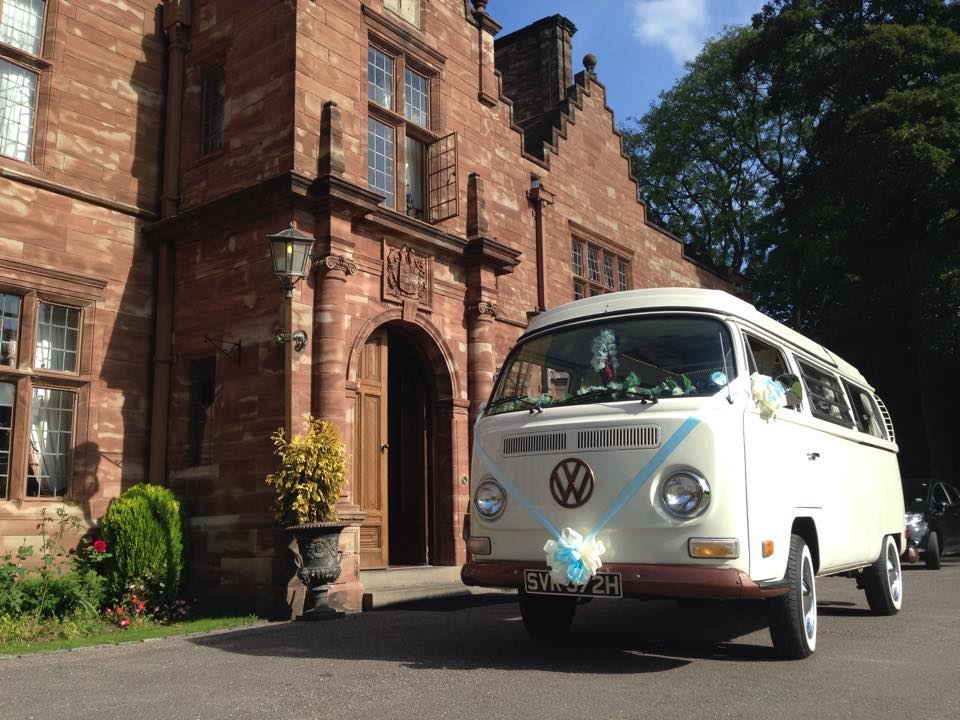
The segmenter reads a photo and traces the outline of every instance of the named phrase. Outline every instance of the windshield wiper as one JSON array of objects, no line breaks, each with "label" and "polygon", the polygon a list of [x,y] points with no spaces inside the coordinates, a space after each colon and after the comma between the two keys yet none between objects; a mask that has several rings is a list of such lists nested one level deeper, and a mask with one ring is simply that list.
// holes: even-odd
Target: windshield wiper
[{"label": "windshield wiper", "polygon": [[555,403],[556,405],[571,404],[577,404],[581,402],[589,402],[609,394],[613,400],[627,401],[628,400],[637,400],[643,403],[649,403],[653,404],[657,403],[657,398],[648,392],[641,393],[628,391],[622,388],[600,388],[577,395],[573,395]]},{"label": "windshield wiper", "polygon": [[523,407],[528,409],[532,412],[542,412],[542,407],[539,402],[531,400],[525,395],[514,395],[502,397],[487,404],[485,412],[512,402],[517,403]]}]

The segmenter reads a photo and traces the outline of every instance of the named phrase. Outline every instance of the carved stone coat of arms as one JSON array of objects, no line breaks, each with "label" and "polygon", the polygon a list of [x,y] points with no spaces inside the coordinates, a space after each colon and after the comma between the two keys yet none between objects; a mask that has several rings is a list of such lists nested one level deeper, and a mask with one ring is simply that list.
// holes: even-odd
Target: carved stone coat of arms
[{"label": "carved stone coat of arms", "polygon": [[430,258],[419,254],[409,247],[394,247],[386,246],[383,289],[384,298],[398,302],[414,301],[423,306],[429,306],[431,299],[432,270]]}]

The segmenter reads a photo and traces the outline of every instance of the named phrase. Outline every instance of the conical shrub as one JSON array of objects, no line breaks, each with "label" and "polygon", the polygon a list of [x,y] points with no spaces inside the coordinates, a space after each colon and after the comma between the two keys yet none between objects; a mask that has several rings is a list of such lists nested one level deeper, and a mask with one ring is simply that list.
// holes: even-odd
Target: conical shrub
[{"label": "conical shrub", "polygon": [[109,508],[100,522],[101,536],[108,542],[111,554],[105,563],[108,591],[118,598],[131,583],[143,583],[151,592],[153,597],[167,601],[175,600],[183,582],[186,551],[186,521],[181,502],[168,488],[150,484],[137,484],[125,491]]}]

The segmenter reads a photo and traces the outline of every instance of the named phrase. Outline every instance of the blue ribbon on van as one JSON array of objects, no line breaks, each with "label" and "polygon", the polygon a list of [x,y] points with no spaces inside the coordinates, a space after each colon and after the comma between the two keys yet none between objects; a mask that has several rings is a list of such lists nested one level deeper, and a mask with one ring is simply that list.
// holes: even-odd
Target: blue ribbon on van
[{"label": "blue ribbon on van", "polygon": [[[575,564],[579,561],[575,547],[571,553],[569,538],[564,536],[541,510],[511,483],[484,451],[479,441],[479,424],[482,414],[474,425],[474,450],[480,462],[518,504],[522,507],[554,537],[555,544],[548,543],[545,549],[550,548],[556,556],[560,554],[563,564],[572,558],[575,562],[567,567],[566,574],[569,580],[575,584],[582,584],[585,580],[582,567]],[[695,428],[701,422],[696,416],[689,416],[617,496],[595,525],[582,540],[585,545],[595,543],[596,537],[652,477],[672,453]]]}]

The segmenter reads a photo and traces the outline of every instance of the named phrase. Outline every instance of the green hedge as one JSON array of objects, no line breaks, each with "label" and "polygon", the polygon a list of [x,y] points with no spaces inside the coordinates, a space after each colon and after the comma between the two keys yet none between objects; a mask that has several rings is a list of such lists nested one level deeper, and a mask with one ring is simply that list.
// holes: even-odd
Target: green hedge
[{"label": "green hedge", "polygon": [[131,487],[113,502],[100,522],[101,536],[108,542],[111,555],[104,563],[108,590],[114,597],[120,597],[132,582],[144,583],[155,598],[169,601],[176,597],[183,582],[186,551],[186,520],[181,503],[169,489],[158,485],[139,484]]}]

